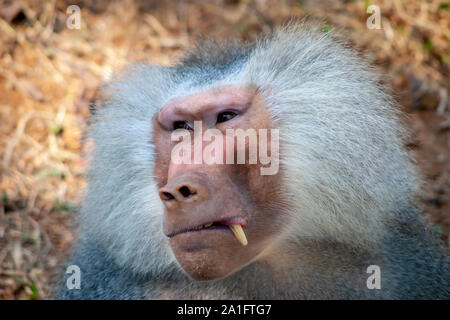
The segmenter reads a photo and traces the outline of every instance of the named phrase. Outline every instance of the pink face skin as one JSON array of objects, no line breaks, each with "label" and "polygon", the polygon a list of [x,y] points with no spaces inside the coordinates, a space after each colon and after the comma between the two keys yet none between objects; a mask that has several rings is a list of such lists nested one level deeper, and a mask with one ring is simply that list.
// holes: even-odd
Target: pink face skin
[{"label": "pink face skin", "polygon": [[163,106],[158,116],[158,120],[166,129],[171,130],[174,122],[179,121],[186,121],[192,123],[196,120],[202,120],[204,128],[210,128],[215,126],[218,113],[230,110],[236,111],[241,114],[245,112],[251,102],[252,97],[255,95],[255,91],[247,88],[223,87],[210,91],[193,94],[170,102]]},{"label": "pink face skin", "polygon": [[[216,127],[217,115],[226,111],[234,111],[238,116],[242,116],[250,106],[251,100],[256,92],[247,88],[226,87],[213,90],[214,91],[196,93],[183,98],[172,101],[163,106],[158,116],[158,122],[168,130],[172,130],[174,123],[178,121],[185,121],[189,124],[191,128],[194,128],[194,121],[202,121],[202,129],[205,130]],[[178,165],[171,161],[169,168],[168,178],[170,179],[180,171],[187,170],[186,166],[193,166],[182,163]],[[223,156],[222,162],[225,163],[227,143],[234,143],[234,141],[227,141],[225,138],[222,152]],[[204,141],[203,149],[207,147],[208,143]],[[194,147],[190,150],[194,153]]]},{"label": "pink face skin", "polygon": [[[157,155],[155,165],[155,176],[160,188],[159,194],[166,207],[163,224],[163,231],[169,237],[172,250],[183,269],[194,279],[203,280],[221,278],[241,268],[248,263],[265,248],[278,231],[277,224],[280,214],[273,212],[267,212],[267,207],[278,201],[280,179],[278,175],[268,176],[260,176],[260,164],[227,165],[223,164],[174,164],[171,160],[171,151],[175,144],[170,138],[176,121],[184,121],[193,128],[193,121],[202,121],[203,130],[214,128],[225,134],[225,129],[271,129],[272,119],[261,98],[253,88],[222,87],[214,90],[194,94],[172,101],[163,106],[159,114],[154,120],[154,143]],[[248,246],[242,246],[227,226],[235,223],[243,226],[248,240]],[[234,117],[225,121],[217,122],[218,115],[226,111],[233,111]],[[215,223],[212,227],[199,230],[192,230],[208,223]]]}]

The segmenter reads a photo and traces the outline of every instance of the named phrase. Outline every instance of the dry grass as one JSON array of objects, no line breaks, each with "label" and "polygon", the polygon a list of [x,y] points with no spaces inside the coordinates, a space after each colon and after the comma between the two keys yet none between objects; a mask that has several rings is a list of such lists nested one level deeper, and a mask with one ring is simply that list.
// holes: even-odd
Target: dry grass
[{"label": "dry grass", "polygon": [[366,1],[280,1],[247,0],[243,1],[192,1],[183,3],[172,1],[131,1],[115,2],[87,0],[74,2],[81,7],[81,30],[69,30],[65,25],[67,1],[0,1],[0,299],[36,299],[49,297],[52,277],[60,271],[59,265],[65,258],[75,235],[73,219],[85,183],[82,176],[86,169],[83,157],[87,147],[81,143],[89,114],[89,103],[96,97],[99,84],[109,79],[113,70],[120,70],[133,61],[148,61],[160,64],[170,64],[198,35],[207,34],[220,38],[231,36],[252,40],[260,31],[268,31],[292,18],[314,17],[341,28],[355,47],[369,55],[379,71],[387,75],[402,108],[410,115],[406,120],[413,133],[409,146],[414,150],[428,182],[423,198],[430,219],[442,233],[443,240],[447,240],[450,228],[450,108],[449,104],[450,36],[450,10],[446,1],[377,1],[383,17],[383,30],[367,30],[366,25]]}]

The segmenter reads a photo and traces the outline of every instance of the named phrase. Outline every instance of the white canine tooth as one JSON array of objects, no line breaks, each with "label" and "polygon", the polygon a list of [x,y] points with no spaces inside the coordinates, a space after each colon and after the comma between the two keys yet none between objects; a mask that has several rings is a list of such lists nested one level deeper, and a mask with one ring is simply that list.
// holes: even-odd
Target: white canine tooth
[{"label": "white canine tooth", "polygon": [[246,246],[248,243],[246,236],[241,225],[235,224],[231,224],[233,225],[229,225],[229,227],[239,241],[243,246]]},{"label": "white canine tooth", "polygon": [[207,223],[209,224],[205,224],[204,227],[207,227],[205,228],[212,226],[213,223]]}]

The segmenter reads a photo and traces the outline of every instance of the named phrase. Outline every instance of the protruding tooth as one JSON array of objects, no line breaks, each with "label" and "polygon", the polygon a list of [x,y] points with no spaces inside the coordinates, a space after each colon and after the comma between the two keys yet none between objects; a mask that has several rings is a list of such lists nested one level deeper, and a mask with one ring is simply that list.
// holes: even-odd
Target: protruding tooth
[{"label": "protruding tooth", "polygon": [[248,243],[246,236],[241,225],[235,224],[230,224],[229,227],[239,241],[243,246],[246,246]]},{"label": "protruding tooth", "polygon": [[204,225],[205,228],[209,227],[213,225],[213,223],[209,223]]}]

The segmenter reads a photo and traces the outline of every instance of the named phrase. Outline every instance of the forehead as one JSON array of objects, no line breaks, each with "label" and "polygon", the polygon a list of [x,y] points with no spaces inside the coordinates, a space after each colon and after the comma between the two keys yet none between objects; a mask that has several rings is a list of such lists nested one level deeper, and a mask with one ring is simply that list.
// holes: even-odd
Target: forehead
[{"label": "forehead", "polygon": [[[209,90],[195,93],[179,98],[174,99],[165,104],[160,111],[157,117],[158,121],[166,128],[170,128],[172,124],[176,121],[186,120],[186,115],[195,116],[199,116],[209,114],[212,112],[220,112],[220,110],[231,108],[239,110],[245,110],[250,105],[256,91],[250,87],[242,87],[226,86],[224,87],[219,87]],[[180,118],[183,114],[185,118]]]},{"label": "forehead", "polygon": [[181,98],[176,98],[170,101],[163,106],[160,112],[163,113],[173,109],[186,109],[195,111],[198,106],[206,106],[210,105],[223,106],[244,105],[248,103],[255,93],[254,89],[247,87],[221,86],[209,90],[193,93]]},{"label": "forehead", "polygon": [[[162,111],[170,104],[177,104],[188,105],[193,103],[198,104],[202,99],[206,99],[206,104],[210,100],[221,96],[221,92],[228,87],[243,87],[247,85],[240,75],[253,49],[253,45],[230,41],[226,42],[208,41],[198,42],[192,50],[186,52],[179,62],[170,68],[173,87],[164,96],[158,109]],[[227,90],[229,93],[234,91],[233,96],[240,95],[236,90]]]}]

